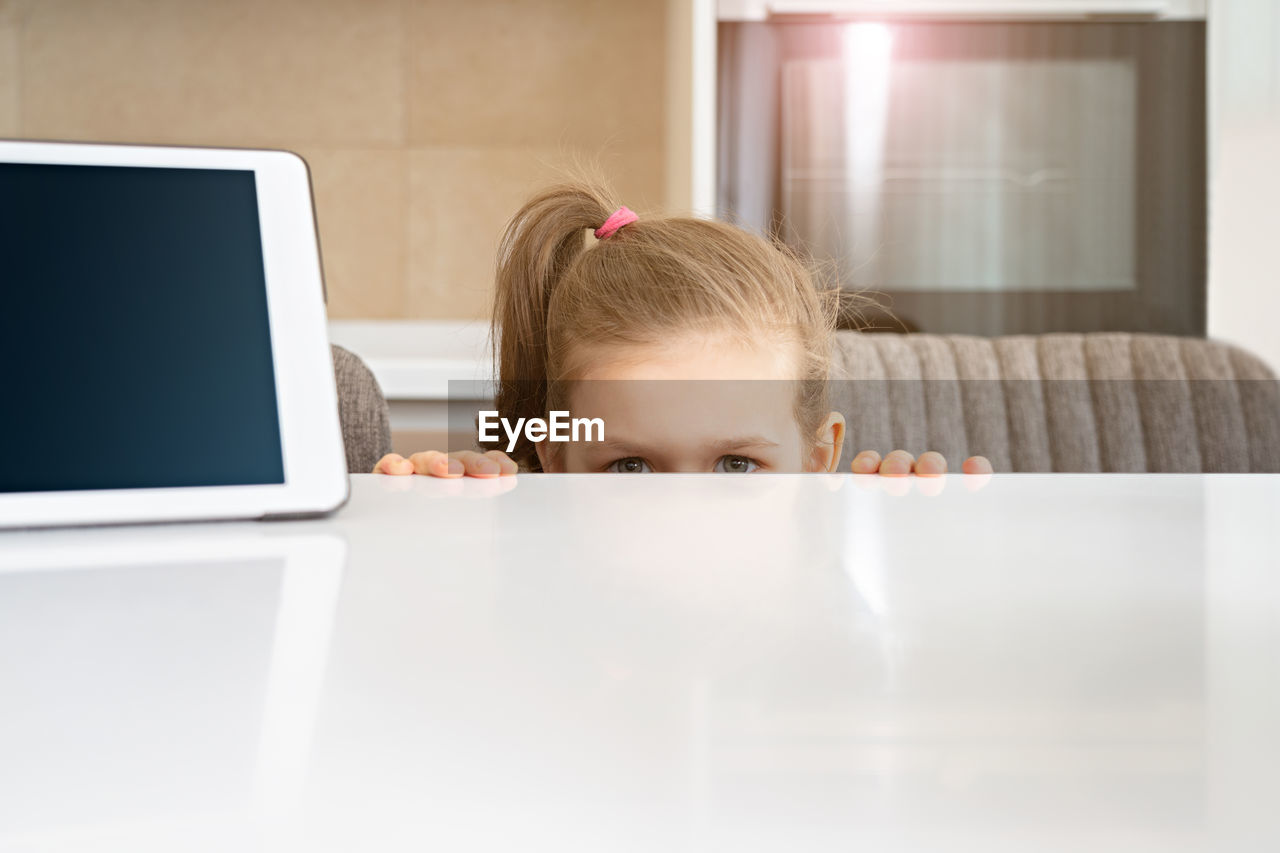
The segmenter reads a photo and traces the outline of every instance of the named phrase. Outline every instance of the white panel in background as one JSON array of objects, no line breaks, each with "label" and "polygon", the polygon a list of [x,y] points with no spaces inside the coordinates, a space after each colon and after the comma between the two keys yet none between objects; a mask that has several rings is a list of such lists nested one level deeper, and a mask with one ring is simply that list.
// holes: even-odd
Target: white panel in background
[{"label": "white panel in background", "polygon": [[1097,16],[1149,16],[1164,19],[1205,19],[1207,0],[718,0],[718,19],[738,21],[764,20],[771,15],[907,15],[1014,19],[1059,18],[1075,18]]}]

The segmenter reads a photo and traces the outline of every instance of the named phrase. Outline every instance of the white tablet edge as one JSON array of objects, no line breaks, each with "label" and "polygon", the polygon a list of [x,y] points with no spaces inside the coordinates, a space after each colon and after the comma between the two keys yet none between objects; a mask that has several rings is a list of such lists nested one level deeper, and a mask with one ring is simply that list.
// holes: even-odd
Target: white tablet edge
[{"label": "white tablet edge", "polygon": [[19,163],[253,170],[257,188],[270,330],[285,477],[284,484],[105,490],[74,490],[32,493],[0,493],[0,528],[243,518],[298,517],[330,513],[345,503],[349,491],[330,350],[327,335],[323,286],[308,167],[299,155],[283,151],[12,141],[0,141],[0,163]]}]

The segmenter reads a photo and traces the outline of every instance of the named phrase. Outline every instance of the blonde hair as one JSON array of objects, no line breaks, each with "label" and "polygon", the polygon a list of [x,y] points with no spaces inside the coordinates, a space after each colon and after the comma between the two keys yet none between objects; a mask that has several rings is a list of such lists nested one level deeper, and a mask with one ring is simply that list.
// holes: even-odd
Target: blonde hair
[{"label": "blonde hair", "polygon": [[[723,222],[680,217],[642,218],[589,247],[586,233],[599,227],[615,209],[604,191],[586,183],[549,188],[526,203],[509,223],[499,250],[493,318],[493,346],[497,370],[496,407],[503,418],[546,417],[552,385],[579,372],[572,356],[595,344],[657,345],[674,333],[730,334],[752,343],[767,334],[795,346],[800,356],[796,417],[806,440],[813,441],[828,410],[826,382],[838,297],[837,291],[818,288],[806,268],[786,248]],[[511,453],[521,466],[538,469],[535,447],[526,438]]]}]

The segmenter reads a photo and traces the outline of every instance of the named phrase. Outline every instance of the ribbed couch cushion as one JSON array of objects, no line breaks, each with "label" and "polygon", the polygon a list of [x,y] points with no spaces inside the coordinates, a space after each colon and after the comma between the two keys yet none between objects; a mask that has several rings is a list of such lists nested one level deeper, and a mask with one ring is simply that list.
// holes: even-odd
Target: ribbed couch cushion
[{"label": "ribbed couch cushion", "polygon": [[1280,383],[1264,362],[1237,347],[1202,339],[1115,333],[990,337],[842,333],[838,333],[833,369],[833,405],[848,421],[844,460],[861,450],[941,451],[955,467],[968,455],[986,455],[997,471],[1040,472],[1280,472]]},{"label": "ribbed couch cushion", "polygon": [[391,436],[388,405],[374,376],[365,363],[353,353],[337,345],[331,345],[339,407],[340,422],[349,473],[369,473],[378,460],[391,451]]}]

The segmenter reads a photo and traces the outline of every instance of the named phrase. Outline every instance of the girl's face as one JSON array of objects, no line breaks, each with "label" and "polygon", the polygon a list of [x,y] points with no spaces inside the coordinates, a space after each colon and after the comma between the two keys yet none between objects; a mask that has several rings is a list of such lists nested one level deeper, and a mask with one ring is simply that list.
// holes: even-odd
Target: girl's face
[{"label": "girl's face", "polygon": [[795,417],[796,371],[794,355],[777,346],[749,346],[733,340],[688,336],[659,347],[601,347],[575,354],[579,363],[591,365],[568,389],[568,410],[573,418],[601,418],[604,423],[604,442],[538,443],[537,449],[544,471],[555,473],[646,473],[650,472],[723,473],[832,471],[838,467],[844,428],[843,416],[830,412],[816,436],[802,435]]}]

